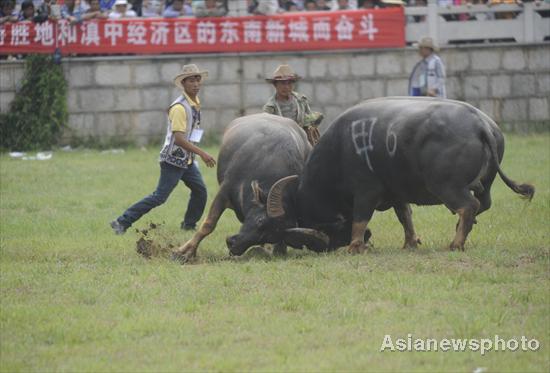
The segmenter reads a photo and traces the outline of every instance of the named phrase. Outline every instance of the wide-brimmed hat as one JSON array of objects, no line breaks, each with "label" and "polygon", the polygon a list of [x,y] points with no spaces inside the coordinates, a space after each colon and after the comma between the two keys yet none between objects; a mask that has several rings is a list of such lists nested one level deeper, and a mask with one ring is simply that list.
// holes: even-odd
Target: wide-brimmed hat
[{"label": "wide-brimmed hat", "polygon": [[296,81],[302,78],[294,72],[290,66],[285,64],[286,65],[281,65],[276,68],[272,75],[272,77],[264,79],[267,80],[265,81],[272,83],[276,81]]},{"label": "wide-brimmed hat", "polygon": [[416,43],[412,45],[418,48],[418,49],[424,47],[429,48],[435,51],[436,51],[439,49],[431,37],[424,37],[417,43]]},{"label": "wide-brimmed hat", "polygon": [[396,5],[400,5],[404,6],[405,4],[405,2],[401,0],[382,0],[380,1],[384,4]]},{"label": "wide-brimmed hat", "polygon": [[182,83],[183,80],[189,77],[193,76],[197,76],[197,75],[204,79],[208,76],[208,71],[204,70],[205,71],[201,71],[196,64],[190,64],[188,65],[184,65],[182,68],[182,72],[175,77],[174,80],[174,84],[179,88],[183,90],[184,89]]}]

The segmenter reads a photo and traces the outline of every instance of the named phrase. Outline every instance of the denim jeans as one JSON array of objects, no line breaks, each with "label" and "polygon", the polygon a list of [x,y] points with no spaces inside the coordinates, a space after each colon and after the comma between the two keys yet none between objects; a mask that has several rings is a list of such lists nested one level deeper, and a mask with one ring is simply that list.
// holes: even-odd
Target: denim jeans
[{"label": "denim jeans", "polygon": [[207,190],[198,167],[195,163],[191,164],[187,169],[183,169],[164,162],[160,162],[160,177],[155,191],[151,194],[127,209],[121,216],[117,218],[118,222],[126,228],[129,228],[134,222],[138,220],[152,209],[163,204],[181,179],[191,191],[191,193],[187,208],[182,225],[194,228],[203,214],[207,198]]}]

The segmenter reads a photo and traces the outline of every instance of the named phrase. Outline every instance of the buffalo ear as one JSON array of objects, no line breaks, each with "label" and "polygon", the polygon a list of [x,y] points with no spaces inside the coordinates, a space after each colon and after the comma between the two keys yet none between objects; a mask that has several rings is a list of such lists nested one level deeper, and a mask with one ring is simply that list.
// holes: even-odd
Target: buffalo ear
[{"label": "buffalo ear", "polygon": [[313,251],[320,252],[327,251],[329,244],[329,237],[324,233],[320,231],[312,229],[306,228],[291,228],[285,230],[284,237],[284,242],[290,246],[296,248],[301,248],[304,246]]},{"label": "buffalo ear", "polygon": [[259,183],[256,179],[251,182],[251,186],[253,193],[253,202],[257,204],[258,205],[264,205],[266,200],[266,197],[259,185]]}]

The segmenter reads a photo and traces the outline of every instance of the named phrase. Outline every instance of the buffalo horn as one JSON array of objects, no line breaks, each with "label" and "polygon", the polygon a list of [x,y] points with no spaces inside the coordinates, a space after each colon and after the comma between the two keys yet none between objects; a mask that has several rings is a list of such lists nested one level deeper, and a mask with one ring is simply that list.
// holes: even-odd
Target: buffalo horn
[{"label": "buffalo horn", "polygon": [[283,216],[285,213],[283,205],[283,196],[285,187],[291,182],[298,179],[298,175],[292,175],[283,178],[277,181],[271,188],[268,194],[267,203],[267,215],[271,218],[275,218]]},{"label": "buffalo horn", "polygon": [[285,243],[295,248],[300,248],[305,245],[311,250],[318,252],[326,251],[328,247],[330,239],[326,234],[320,231],[314,229],[304,228],[291,228],[285,230]]}]

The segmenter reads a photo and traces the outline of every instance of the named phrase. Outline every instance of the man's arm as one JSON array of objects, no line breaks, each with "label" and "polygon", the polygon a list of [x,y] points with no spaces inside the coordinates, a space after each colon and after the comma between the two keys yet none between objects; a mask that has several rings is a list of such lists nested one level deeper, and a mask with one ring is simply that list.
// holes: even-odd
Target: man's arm
[{"label": "man's arm", "polygon": [[188,130],[186,125],[187,117],[185,109],[182,105],[173,105],[169,111],[169,116],[171,123],[172,132],[174,135],[175,141],[174,139],[175,144],[190,152],[194,153],[200,156],[208,167],[212,167],[216,165],[215,159],[206,152],[201,149],[187,140],[185,134]]},{"label": "man's arm", "polygon": [[187,151],[199,155],[208,167],[213,167],[217,164],[214,158],[206,152],[198,147],[187,140],[184,132],[177,131],[173,132],[175,140],[174,139],[175,144],[181,147]]},{"label": "man's arm", "polygon": [[275,114],[275,110],[274,110],[273,106],[269,105],[270,104],[265,104],[263,107],[263,111],[270,114]]}]

